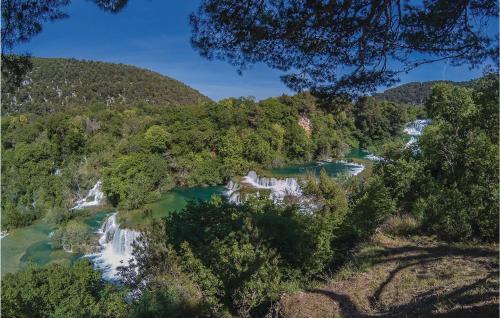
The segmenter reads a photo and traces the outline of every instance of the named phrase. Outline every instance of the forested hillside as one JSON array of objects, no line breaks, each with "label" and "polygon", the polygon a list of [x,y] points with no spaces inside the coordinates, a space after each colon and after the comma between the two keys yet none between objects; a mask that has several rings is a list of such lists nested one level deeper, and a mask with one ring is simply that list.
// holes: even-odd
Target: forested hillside
[{"label": "forested hillside", "polygon": [[[312,213],[305,213],[295,204],[277,204],[265,197],[255,197],[238,205],[217,196],[206,202],[192,202],[180,211],[160,220],[148,219],[133,253],[135,261],[119,271],[124,285],[112,286],[99,281],[88,263],[77,263],[72,267],[53,265],[43,268],[30,268],[3,278],[2,313],[29,316],[32,312],[65,313],[69,316],[116,317],[356,317],[368,315],[415,317],[430,316],[471,317],[493,316],[497,302],[498,265],[495,255],[498,230],[498,78],[495,74],[478,81],[470,88],[442,84],[435,86],[424,108],[433,121],[423,132],[418,144],[407,146],[399,140],[390,141],[404,120],[402,106],[365,98],[355,104],[337,105],[334,114],[318,110],[308,95],[270,99],[257,103],[248,99],[228,99],[209,106],[178,107],[159,112],[158,107],[116,111],[94,107],[83,113],[60,113],[47,116],[20,115],[3,118],[2,221],[13,227],[26,224],[46,213],[73,234],[75,216],[59,212],[69,191],[75,191],[77,185],[100,174],[107,197],[125,213],[131,208],[140,208],[173,185],[214,184],[252,168],[336,155],[348,146],[383,140],[385,151],[369,176],[333,179],[323,169],[318,178],[309,175],[304,184],[304,194],[322,204]],[[310,137],[299,123],[300,118],[308,118],[313,126]],[[79,306],[81,297],[85,297],[85,306]]]},{"label": "forested hillside", "polygon": [[457,85],[465,85],[466,83],[457,82],[449,81],[427,81],[425,82],[412,82],[408,83],[392,88],[386,90],[382,93],[377,93],[373,95],[377,100],[384,101],[388,101],[418,106],[423,106],[425,102],[430,95],[433,86],[439,83],[445,83]]},{"label": "forested hillside", "polygon": [[[41,115],[31,113],[15,114],[2,117],[2,189],[3,227],[10,228],[26,225],[49,212],[57,213],[71,207],[78,195],[90,187],[99,179],[103,179],[103,187],[109,201],[123,209],[135,209],[159,198],[159,194],[177,186],[187,186],[223,184],[231,177],[244,174],[257,167],[276,167],[289,163],[305,162],[315,159],[340,158],[353,148],[366,146],[398,135],[409,118],[406,107],[390,103],[379,103],[370,98],[362,99],[355,105],[348,103],[335,105],[335,111],[327,112],[317,108],[316,101],[309,93],[290,97],[271,98],[257,103],[250,98],[226,99],[217,103],[168,107],[144,104],[111,109],[103,103]],[[300,124],[301,119],[309,123],[310,131],[306,131]]]},{"label": "forested hillside", "polygon": [[2,106],[4,114],[9,113],[31,112],[40,114],[57,111],[74,106],[87,106],[92,103],[99,102],[108,105],[124,105],[131,106],[143,103],[153,105],[170,106],[196,104],[209,101],[207,97],[195,90],[176,80],[151,71],[127,65],[90,61],[81,61],[69,59],[33,58],[33,68],[27,75],[21,86],[13,92],[2,90]]}]

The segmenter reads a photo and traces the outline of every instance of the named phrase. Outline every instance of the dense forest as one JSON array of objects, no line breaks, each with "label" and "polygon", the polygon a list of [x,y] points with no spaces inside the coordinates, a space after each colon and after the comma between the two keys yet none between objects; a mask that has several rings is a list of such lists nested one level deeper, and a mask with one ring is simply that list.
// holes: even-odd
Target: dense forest
[{"label": "dense forest", "polygon": [[[151,71],[123,64],[116,64],[92,61],[82,61],[71,59],[31,58],[32,67],[30,71],[24,78],[20,86],[13,91],[2,89],[2,106],[3,114],[23,113],[28,112],[42,114],[66,109],[72,107],[79,107],[95,103],[102,103],[108,106],[115,105],[122,105],[135,106],[143,103],[151,105],[171,106],[197,104],[210,101],[209,99],[193,89],[176,80]],[[8,79],[3,77],[2,87],[6,87],[4,82]]]},{"label": "dense forest", "polygon": [[[407,117],[393,121],[396,105],[378,102],[372,98],[361,99],[354,105],[345,105],[334,115],[314,108],[308,95],[271,99],[257,103],[247,99],[230,99],[208,106],[177,109],[155,113],[154,108],[134,109],[111,112],[97,106],[77,115],[66,112],[42,119],[31,114],[5,118],[5,158],[38,158],[31,164],[24,160],[6,161],[6,177],[20,181],[35,173],[45,176],[40,184],[3,182],[19,193],[28,184],[34,187],[24,193],[25,202],[50,205],[64,198],[58,193],[49,191],[91,176],[102,173],[107,195],[117,205],[124,208],[139,206],[175,183],[194,184],[215,183],[251,167],[339,154],[347,148],[367,140],[366,130],[383,140],[383,156],[369,177],[332,179],[323,171],[318,178],[309,175],[304,186],[305,193],[315,197],[322,207],[314,213],[304,213],[295,205],[277,205],[265,198],[253,198],[240,205],[229,204],[224,198],[214,197],[208,202],[193,202],[181,211],[161,220],[151,219],[134,252],[135,262],[121,270],[124,285],[118,288],[102,282],[85,261],[71,266],[52,265],[44,268],[30,268],[3,279],[2,310],[23,318],[34,312],[42,316],[61,315],[83,315],[91,317],[232,317],[260,317],[273,314],[273,305],[284,294],[310,287],[326,273],[334,271],[347,260],[353,248],[366,239],[390,216],[410,219],[399,228],[407,234],[431,234],[448,241],[496,241],[498,232],[498,76],[492,75],[475,82],[471,88],[442,84],[435,86],[424,108],[433,121],[425,130],[419,145],[405,147],[402,141],[391,136]],[[24,215],[23,202],[12,196],[1,200],[10,204],[4,211],[15,211],[12,216]],[[298,119],[306,114],[314,127],[310,136],[298,123]],[[375,114],[387,120],[388,126],[375,127],[370,119]],[[8,172],[15,163],[17,179]],[[27,136],[35,136],[33,144],[26,141]],[[53,170],[62,169],[62,175],[56,177]],[[53,294],[52,287],[66,285]],[[61,156],[67,160],[51,163]],[[99,127],[93,133],[87,126]],[[77,175],[83,170],[89,175]],[[46,128],[39,123],[46,120]],[[38,196],[42,188],[44,196]]]},{"label": "dense forest", "polygon": [[[241,317],[245,318],[342,317],[499,317],[499,119],[498,0],[361,1],[252,1],[202,0],[181,6],[164,0],[146,4],[122,0],[89,0],[91,8],[71,0],[3,0],[1,32],[2,111],[1,118],[1,317]],[[214,101],[176,80],[151,71],[127,65],[69,59],[35,58],[32,54],[72,54],[117,60],[123,51],[141,61],[162,56],[164,63],[176,63],[192,76],[206,76],[208,70],[199,58],[228,63],[240,75],[255,66],[259,75],[273,75],[296,94],[267,98],[239,97]],[[466,82],[439,81],[394,85],[425,64],[428,78],[439,78],[438,68],[483,69],[483,77]],[[226,84],[232,80],[218,63],[209,80]],[[373,94],[382,87],[393,87],[382,93]],[[472,73],[459,75],[459,79],[470,79]],[[188,42],[199,57],[184,47]],[[257,83],[247,76],[248,88]]]},{"label": "dense forest", "polygon": [[256,102],[250,98],[227,99],[216,103],[165,107],[146,104],[132,105],[92,103],[84,107],[66,107],[54,113],[39,115],[35,112],[14,113],[2,116],[2,141],[3,159],[2,189],[3,227],[10,228],[27,225],[46,214],[60,214],[72,206],[78,196],[83,194],[99,179],[103,179],[103,187],[109,201],[121,209],[137,209],[146,203],[158,199],[160,194],[176,186],[215,185],[224,183],[231,177],[244,174],[249,170],[261,167],[278,167],[288,163],[306,162],[317,159],[340,158],[352,148],[363,147],[400,135],[404,124],[416,115],[415,109],[392,103],[378,102],[368,96],[354,103],[348,102],[336,105],[333,111],[324,111],[313,96],[306,93],[293,96],[284,96]]},{"label": "dense forest", "polygon": [[470,85],[470,82],[437,81],[428,81],[424,82],[412,82],[404,84],[388,89],[383,92],[374,94],[373,97],[380,101],[388,101],[402,104],[406,104],[416,106],[424,106],[425,101],[429,98],[433,86],[440,83],[457,85],[464,86]]},{"label": "dense forest", "polygon": [[[22,317],[32,314],[107,317],[263,316],[273,310],[271,305],[284,294],[300,291],[346,262],[353,248],[368,238],[390,216],[409,220],[403,231],[433,235],[448,241],[476,240],[486,242],[495,241],[498,231],[498,121],[498,77],[491,75],[473,82],[468,87],[439,83],[434,86],[424,108],[366,97],[327,105],[308,93],[271,98],[257,102],[252,98],[234,98],[181,105],[137,103],[106,103],[98,100],[82,105],[65,105],[40,114],[35,111],[12,112],[2,116],[2,229],[14,229],[42,220],[58,225],[52,237],[53,249],[69,245],[74,251],[91,252],[93,235],[81,219],[92,211],[69,212],[76,200],[100,179],[108,202],[122,213],[133,210],[143,214],[142,234],[134,252],[135,261],[120,270],[122,286],[105,283],[86,260],[70,265],[53,264],[45,267],[31,266],[2,279],[2,312]],[[307,214],[294,203],[277,205],[265,197],[253,197],[239,205],[230,204],[224,197],[214,197],[208,202],[192,202],[181,211],[160,220],[153,218],[146,205],[176,186],[220,185],[249,171],[341,157],[354,148],[367,148],[384,157],[363,177],[333,179],[324,171],[317,177],[309,173],[302,181],[303,193],[318,203],[319,210]],[[433,119],[417,143],[407,147],[402,132],[404,124],[418,117]]]}]

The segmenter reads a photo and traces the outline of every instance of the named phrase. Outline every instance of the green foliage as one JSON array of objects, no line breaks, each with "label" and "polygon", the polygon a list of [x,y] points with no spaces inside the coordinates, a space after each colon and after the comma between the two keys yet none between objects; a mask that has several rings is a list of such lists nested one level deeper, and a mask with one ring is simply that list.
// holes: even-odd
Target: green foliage
[{"label": "green foliage", "polygon": [[167,146],[171,143],[171,137],[169,133],[162,127],[157,125],[153,125],[147,130],[145,134],[144,139],[149,149],[153,152],[158,152],[160,153],[166,150]]},{"label": "green foliage", "polygon": [[303,128],[298,125],[299,124],[295,122],[289,124],[285,129],[287,133],[285,136],[285,148],[288,156],[294,158],[307,158],[311,156],[309,152],[310,141],[307,136]]},{"label": "green foliage", "polygon": [[499,198],[498,167],[498,77],[488,76],[474,83],[473,89],[441,84],[435,87],[426,105],[427,112],[433,119],[432,124],[426,128],[419,142],[420,150],[407,150],[399,153],[393,152],[390,158],[379,167],[377,173],[382,179],[383,184],[397,201],[401,211],[410,211],[423,221],[423,227],[445,239],[452,240],[463,240],[476,239],[492,241],[497,239],[498,229],[498,202]]},{"label": "green foliage", "polygon": [[52,246],[56,249],[60,248],[64,249],[68,251],[77,252],[82,252],[84,253],[89,252],[92,245],[91,238],[92,234],[89,226],[85,224],[75,220],[68,221],[68,223],[54,231],[51,238]]},{"label": "green foliage", "polygon": [[362,142],[362,146],[366,146],[375,141],[383,140],[395,136],[400,135],[403,127],[406,122],[408,122],[408,117],[406,107],[390,102],[380,102],[372,97],[362,97],[355,103],[354,112],[355,124],[360,133],[360,138]]},{"label": "green foliage", "polygon": [[[171,280],[175,286],[174,277],[186,277],[201,293],[201,302],[196,297],[199,310],[207,315],[224,316],[230,313],[245,317],[256,314],[269,301],[277,300],[282,292],[286,292],[295,284],[306,283],[308,279],[320,273],[330,262],[334,254],[334,246],[349,210],[343,190],[324,173],[316,185],[321,190],[317,198],[323,201],[323,206],[320,212],[312,214],[303,213],[295,206],[278,206],[267,200],[259,199],[252,199],[240,206],[231,205],[217,197],[210,202],[192,203],[179,213],[173,214],[161,223],[155,223],[137,252],[139,274],[131,280],[137,284],[143,280],[154,281],[163,286],[170,285]],[[160,287],[150,287],[154,290]]]},{"label": "green foliage", "polygon": [[135,153],[137,154],[124,155],[120,156],[113,163],[111,167],[103,171],[104,175],[103,191],[106,193],[108,200],[114,204],[127,209],[132,209],[137,208],[145,203],[158,199],[162,191],[167,191],[170,179],[166,162],[160,155],[156,154]]},{"label": "green foliage", "polygon": [[396,212],[396,202],[390,193],[388,188],[386,188],[380,179],[375,177],[369,181],[361,197],[357,201],[353,210],[353,214],[351,220],[350,219],[352,235],[362,238],[368,237],[384,220],[388,216]]},{"label": "green foliage", "polygon": [[71,212],[66,209],[58,207],[53,207],[47,211],[46,218],[45,216],[45,221],[50,224],[60,224],[69,219],[70,217],[70,213]]},{"label": "green foliage", "polygon": [[[230,205],[219,199],[206,203],[191,204],[180,213],[171,215],[163,224],[159,224],[160,229],[149,233],[138,256],[140,264],[139,274],[136,281],[161,279],[166,286],[172,278],[163,276],[176,268],[190,279],[201,290],[204,305],[200,307],[211,312],[223,313],[227,311],[243,316],[254,314],[259,307],[270,300],[275,300],[295,282],[306,282],[308,278],[320,273],[331,261],[334,256],[335,246],[349,211],[344,191],[323,171],[318,179],[312,183],[308,195],[315,197],[322,207],[319,212],[312,214],[305,214],[293,206],[277,206],[266,200],[252,200],[241,206]],[[164,264],[163,270],[158,271],[158,264]]]},{"label": "green foliage", "polygon": [[271,157],[271,147],[269,142],[268,142],[262,137],[256,133],[251,133],[244,139],[244,157],[248,160],[254,161],[260,164],[269,164]]},{"label": "green foliage", "polygon": [[[231,98],[218,103],[162,107],[150,98],[149,104],[134,102],[125,95],[125,100],[108,105],[86,95],[87,90],[94,91],[91,84],[83,80],[75,89],[80,89],[86,101],[74,108],[70,97],[64,105],[55,107],[56,112],[40,115],[25,113],[2,117],[2,195],[3,227],[10,228],[27,225],[43,216],[46,212],[69,208],[100,178],[110,203],[123,209],[134,209],[158,198],[160,193],[176,186],[216,185],[225,183],[229,178],[247,173],[249,169],[267,168],[333,157],[341,157],[352,147],[358,147],[359,141],[371,139],[369,135],[376,130],[380,139],[397,133],[401,118],[393,115],[398,114],[396,105],[376,104],[382,117],[370,118],[373,128],[362,130],[355,126],[356,120],[350,103],[343,102],[327,107],[332,110],[327,112],[318,106],[319,101],[309,94],[271,98],[256,103],[252,98]],[[43,59],[37,62],[44,72],[50,68],[49,76],[58,73],[61,67],[67,68],[70,76],[75,68],[96,68],[120,78],[121,66],[87,62]],[[37,70],[32,84],[20,89],[19,94],[38,86]],[[299,119],[310,124],[304,128],[299,125]],[[51,100],[50,88],[43,96]],[[137,74],[133,72],[127,76],[132,80]],[[148,93],[148,86],[137,97]],[[64,96],[66,86],[60,86]],[[54,215],[55,220],[63,217]],[[58,74],[56,82],[62,79]],[[379,119],[385,122],[378,124]]]},{"label": "green foliage", "polygon": [[225,158],[230,158],[241,157],[243,153],[243,144],[240,136],[239,136],[235,127],[231,127],[221,138],[217,150],[220,155]]},{"label": "green foliage", "polygon": [[55,264],[42,268],[36,268],[30,267],[15,274],[8,274],[2,278],[2,316],[11,317],[129,317],[128,306],[125,301],[124,293],[112,285],[103,282],[99,272],[93,270],[91,264],[87,261],[80,261],[71,266],[66,266]]},{"label": "green foliage", "polygon": [[11,148],[2,152],[2,161],[4,165],[2,172],[2,206],[4,207],[3,222],[9,227],[14,227],[26,225],[41,215],[44,210],[56,206],[60,206],[64,204],[64,198],[61,189],[61,179],[53,174],[56,169],[56,163],[58,159],[56,146],[46,139],[41,138],[37,143],[28,144],[20,141],[15,150]]},{"label": "green foliage", "polygon": [[156,285],[157,282],[151,282],[149,288],[142,293],[140,298],[133,299],[132,305],[132,317],[177,317],[181,318],[186,317],[196,317],[203,311],[202,302],[202,297],[200,292],[196,285],[184,275],[180,274],[165,276],[162,278],[169,283],[165,285]]},{"label": "green foliage", "polygon": [[20,87],[10,94],[2,91],[3,110],[5,115],[21,112],[34,112],[40,114],[63,110],[70,107],[77,107],[94,102],[98,102],[111,106],[120,107],[125,105],[129,107],[143,103],[166,107],[180,105],[198,104],[210,101],[206,96],[178,81],[151,71],[127,65],[88,61],[79,61],[72,59],[60,59],[32,58],[32,69],[28,77]]}]

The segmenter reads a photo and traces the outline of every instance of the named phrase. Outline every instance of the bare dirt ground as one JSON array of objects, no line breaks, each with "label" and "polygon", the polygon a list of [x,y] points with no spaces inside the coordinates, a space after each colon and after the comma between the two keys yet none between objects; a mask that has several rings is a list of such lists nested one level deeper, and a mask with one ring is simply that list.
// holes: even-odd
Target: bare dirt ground
[{"label": "bare dirt ground", "polygon": [[281,317],[442,317],[499,317],[499,278],[498,245],[460,244],[447,244],[426,236],[417,236],[409,238],[395,237],[379,233],[373,236],[372,242],[361,247],[353,257],[354,261],[349,263],[324,284],[304,292],[283,296],[275,308]]}]

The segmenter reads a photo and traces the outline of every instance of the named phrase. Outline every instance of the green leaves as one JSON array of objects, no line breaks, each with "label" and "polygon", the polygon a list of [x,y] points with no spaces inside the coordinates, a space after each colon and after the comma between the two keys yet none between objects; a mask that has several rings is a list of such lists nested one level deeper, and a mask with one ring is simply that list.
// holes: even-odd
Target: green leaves
[{"label": "green leaves", "polygon": [[147,130],[144,136],[145,141],[148,147],[152,152],[156,152],[160,153],[164,152],[171,142],[171,137],[169,133],[161,126],[157,125],[153,125]]},{"label": "green leaves", "polygon": [[132,209],[140,207],[145,203],[157,199],[162,191],[166,191],[172,180],[169,175],[166,161],[159,154],[138,153],[119,156],[112,164],[110,168],[104,170],[103,191],[106,193],[108,200],[114,204],[127,209]]},{"label": "green leaves", "polygon": [[377,173],[382,179],[384,185],[396,200],[399,208],[403,212],[411,211],[423,220],[423,228],[447,240],[465,240],[476,239],[492,241],[497,239],[498,227],[498,200],[499,196],[498,175],[498,121],[491,118],[498,118],[498,107],[491,107],[498,104],[498,78],[489,76],[474,84],[475,90],[444,84],[436,85],[426,105],[427,112],[432,116],[433,122],[425,130],[419,141],[420,151],[417,155],[407,151],[397,158],[391,158],[382,164]]},{"label": "green leaves", "polygon": [[75,263],[72,267],[57,264],[53,264],[43,268],[30,267],[15,274],[9,274],[2,278],[2,315],[10,317],[129,317],[123,292],[118,291],[114,286],[106,284],[101,280],[99,272],[93,270],[88,260]]}]

